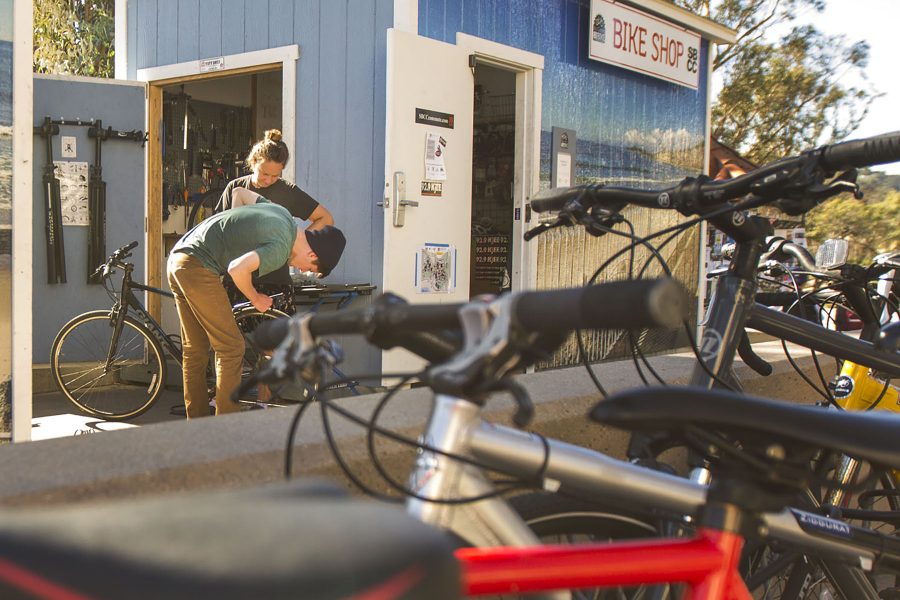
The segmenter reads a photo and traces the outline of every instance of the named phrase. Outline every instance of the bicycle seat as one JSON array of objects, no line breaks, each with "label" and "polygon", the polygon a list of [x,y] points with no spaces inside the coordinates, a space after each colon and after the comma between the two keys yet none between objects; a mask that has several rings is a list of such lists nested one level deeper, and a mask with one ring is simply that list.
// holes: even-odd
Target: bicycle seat
[{"label": "bicycle seat", "polygon": [[0,597],[117,598],[142,599],[248,598],[325,600],[343,598],[460,598],[462,583],[450,538],[405,514],[396,507],[351,498],[331,485],[292,482],[241,491],[221,491],[40,509],[0,510]]},{"label": "bicycle seat", "polygon": [[854,412],[827,410],[820,407],[798,405],[764,399],[722,390],[686,387],[653,387],[635,389],[611,396],[595,405],[590,412],[590,419],[622,429],[647,432],[678,431],[690,426],[709,431],[715,431],[740,440],[751,438],[832,450],[885,466],[900,466],[900,416],[884,412]]}]

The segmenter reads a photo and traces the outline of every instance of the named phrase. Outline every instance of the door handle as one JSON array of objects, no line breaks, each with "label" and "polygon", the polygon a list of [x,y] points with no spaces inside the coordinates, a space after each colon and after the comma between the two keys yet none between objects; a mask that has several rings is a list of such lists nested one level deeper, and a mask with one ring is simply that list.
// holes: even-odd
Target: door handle
[{"label": "door handle", "polygon": [[407,206],[416,207],[419,205],[418,201],[410,201],[406,199],[406,180],[405,173],[398,171],[393,174],[392,206],[393,210],[393,225],[396,227],[403,227],[405,222],[405,211]]}]

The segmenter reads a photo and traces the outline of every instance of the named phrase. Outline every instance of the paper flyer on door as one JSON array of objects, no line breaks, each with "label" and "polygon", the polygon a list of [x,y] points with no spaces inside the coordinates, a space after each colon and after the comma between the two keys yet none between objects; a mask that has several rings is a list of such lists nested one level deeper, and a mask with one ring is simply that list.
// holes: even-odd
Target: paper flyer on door
[{"label": "paper flyer on door", "polygon": [[418,249],[416,259],[416,288],[419,293],[450,293],[455,287],[455,265],[456,251],[454,247],[448,244],[425,244]]},{"label": "paper flyer on door", "polygon": [[447,143],[445,139],[438,134],[426,132],[425,155],[425,179],[429,180],[442,181],[447,179],[444,156]]}]

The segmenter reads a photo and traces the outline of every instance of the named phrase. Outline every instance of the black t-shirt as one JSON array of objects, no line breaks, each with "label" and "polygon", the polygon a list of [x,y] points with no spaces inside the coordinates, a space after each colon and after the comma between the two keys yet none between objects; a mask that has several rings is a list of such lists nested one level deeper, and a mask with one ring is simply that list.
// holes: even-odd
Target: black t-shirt
[{"label": "black t-shirt", "polygon": [[[216,213],[231,208],[232,204],[232,192],[235,187],[242,187],[259,194],[274,203],[283,206],[290,212],[292,216],[307,220],[320,204],[304,191],[295,185],[280,179],[266,188],[258,188],[252,185],[252,174],[229,181],[216,207]],[[258,279],[255,283],[274,285],[291,285],[292,281],[290,277],[289,266],[286,265]]]}]

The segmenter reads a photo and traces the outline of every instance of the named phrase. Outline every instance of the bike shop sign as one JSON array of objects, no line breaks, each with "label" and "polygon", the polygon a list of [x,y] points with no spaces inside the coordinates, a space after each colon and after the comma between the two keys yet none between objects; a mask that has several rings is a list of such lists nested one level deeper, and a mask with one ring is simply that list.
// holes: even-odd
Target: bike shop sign
[{"label": "bike shop sign", "polygon": [[609,0],[592,0],[589,38],[590,42],[589,53],[590,58],[679,84],[697,90],[699,83],[699,62],[700,36],[643,12]]}]

